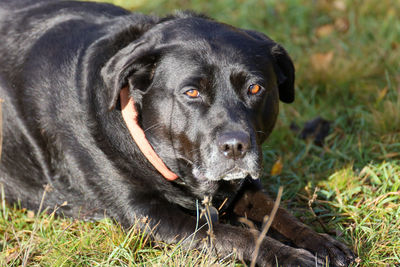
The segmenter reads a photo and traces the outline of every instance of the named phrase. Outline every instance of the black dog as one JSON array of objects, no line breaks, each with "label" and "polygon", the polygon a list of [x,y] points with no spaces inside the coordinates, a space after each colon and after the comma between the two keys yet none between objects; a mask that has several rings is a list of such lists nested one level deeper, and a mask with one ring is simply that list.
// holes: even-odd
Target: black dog
[{"label": "black dog", "polygon": [[[203,16],[185,12],[163,18],[133,14],[112,5],[80,2],[0,0],[0,75],[3,80],[0,96],[3,100],[3,145],[0,180],[4,186],[8,202],[20,201],[24,207],[37,209],[46,183],[53,189],[45,197],[44,205],[53,208],[67,200],[68,205],[61,207],[62,213],[69,216],[99,218],[106,212],[127,228],[140,219],[143,230],[157,226],[153,232],[155,239],[173,243],[192,234],[196,226],[196,204],[208,196],[214,208],[224,204],[222,209],[233,216],[245,216],[259,222],[270,212],[273,204],[261,191],[258,180],[261,170],[261,144],[271,132],[278,114],[278,100],[291,103],[294,99],[294,70],[292,62],[283,48],[263,34],[222,24]],[[280,208],[271,227],[294,245],[288,246],[270,237],[264,238],[257,260],[258,265],[292,265],[313,266],[327,256],[333,265],[346,266],[354,257],[349,249],[329,236],[315,233]],[[228,255],[235,249],[244,260],[251,260],[255,246],[254,231],[214,221],[212,245],[219,256]],[[207,236],[207,226],[197,231],[193,246],[200,247]]]}]

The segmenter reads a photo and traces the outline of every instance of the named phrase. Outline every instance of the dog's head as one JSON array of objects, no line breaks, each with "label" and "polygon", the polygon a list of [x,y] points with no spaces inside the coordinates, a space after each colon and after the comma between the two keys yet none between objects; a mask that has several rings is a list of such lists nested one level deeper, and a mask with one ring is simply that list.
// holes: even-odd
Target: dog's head
[{"label": "dog's head", "polygon": [[178,174],[182,180],[193,179],[199,182],[242,179],[249,175],[254,179],[260,176],[262,155],[260,146],[270,133],[275,123],[278,112],[278,101],[290,102],[294,101],[294,68],[292,62],[284,49],[266,36],[260,33],[236,28],[199,16],[184,13],[161,21],[132,43],[121,50],[107,63],[102,72],[104,79],[109,89],[109,108],[113,107],[117,101],[120,89],[128,85],[140,115],[140,123],[154,149],[172,171]]}]

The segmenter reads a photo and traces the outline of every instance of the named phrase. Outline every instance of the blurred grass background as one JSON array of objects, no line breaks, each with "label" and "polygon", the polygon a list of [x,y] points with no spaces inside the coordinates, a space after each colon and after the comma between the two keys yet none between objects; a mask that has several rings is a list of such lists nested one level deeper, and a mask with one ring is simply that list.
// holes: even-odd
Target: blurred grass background
[{"label": "blurred grass background", "polygon": [[[360,258],[354,266],[393,266],[400,263],[400,4],[397,0],[221,0],[209,2],[196,0],[114,0],[108,1],[131,10],[150,14],[163,15],[178,9],[190,9],[204,13],[217,20],[240,27],[261,31],[282,44],[289,52],[297,68],[296,93],[296,102],[290,105],[282,104],[279,121],[272,135],[264,145],[265,167],[264,184],[273,194],[281,184],[285,187],[283,204],[301,219],[318,231],[326,231],[351,246]],[[93,223],[55,217],[51,214],[34,214],[30,211],[6,205],[3,200],[0,218],[0,265],[14,266],[23,264],[43,266],[98,265],[157,265],[188,266],[231,265],[240,264],[228,260],[222,261],[214,258],[203,251],[183,251],[180,247],[151,242],[134,228],[127,234],[117,224],[108,219]],[[289,127],[294,123],[300,126],[320,115],[331,122],[331,131],[322,147],[314,145],[312,140],[301,140]]]}]

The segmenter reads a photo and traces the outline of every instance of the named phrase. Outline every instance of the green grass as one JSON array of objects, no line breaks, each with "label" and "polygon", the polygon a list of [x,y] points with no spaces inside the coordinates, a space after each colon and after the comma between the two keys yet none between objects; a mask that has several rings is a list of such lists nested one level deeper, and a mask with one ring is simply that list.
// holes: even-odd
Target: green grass
[{"label": "green grass", "polygon": [[[215,19],[241,27],[254,29],[264,32],[287,48],[295,63],[297,71],[296,100],[294,104],[281,106],[279,121],[271,137],[264,145],[265,167],[264,183],[269,191],[276,193],[280,185],[284,186],[283,204],[297,216],[318,231],[327,231],[352,247],[360,257],[359,266],[392,266],[400,262],[400,2],[396,0],[322,0],[318,1],[296,0],[281,0],[247,1],[222,0],[211,2],[195,0],[143,1],[114,0],[118,4],[140,11],[162,15],[177,9],[193,9],[207,14]],[[86,222],[68,219],[56,218],[52,214],[42,213],[37,217],[26,210],[3,205],[0,218],[0,245],[0,265],[21,265],[28,250],[28,264],[44,266],[63,265],[203,265],[222,264],[218,260],[202,251],[186,252],[179,247],[151,242],[134,227],[128,234],[108,218],[98,222]],[[301,140],[290,129],[290,124],[294,122],[300,126],[317,115],[332,121],[332,130],[323,147],[316,146],[309,140]],[[278,175],[269,175],[272,166],[279,157],[283,161],[283,171]],[[223,264],[234,265],[232,261]]]}]

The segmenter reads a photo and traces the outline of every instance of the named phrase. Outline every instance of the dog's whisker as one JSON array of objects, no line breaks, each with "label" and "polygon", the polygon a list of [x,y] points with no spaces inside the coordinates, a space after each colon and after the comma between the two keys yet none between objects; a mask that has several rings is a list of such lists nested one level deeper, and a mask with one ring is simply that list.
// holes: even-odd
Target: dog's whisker
[{"label": "dog's whisker", "polygon": [[188,164],[192,164],[193,166],[193,161],[190,160],[186,158],[182,157],[178,158],[184,161]]},{"label": "dog's whisker", "polygon": [[145,132],[152,129],[157,128],[161,126],[161,123],[158,123],[154,124],[143,130]]},{"label": "dog's whisker", "polygon": [[257,131],[256,132],[256,133],[260,133],[264,135],[268,135],[263,131],[259,130]]}]

